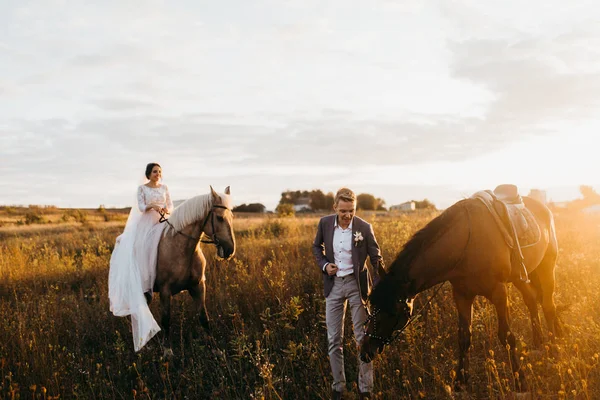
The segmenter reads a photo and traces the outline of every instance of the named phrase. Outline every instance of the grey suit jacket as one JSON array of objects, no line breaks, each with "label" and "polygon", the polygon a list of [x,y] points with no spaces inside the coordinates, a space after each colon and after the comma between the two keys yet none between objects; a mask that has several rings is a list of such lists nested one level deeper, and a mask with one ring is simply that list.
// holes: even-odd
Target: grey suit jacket
[{"label": "grey suit jacket", "polygon": [[[378,266],[384,267],[383,259],[371,225],[362,219],[355,216],[352,223],[352,231],[353,236],[352,243],[352,255],[354,275],[358,282],[362,300],[365,302],[372,286],[372,277],[366,262],[367,256],[369,256],[374,275],[378,275]],[[312,247],[313,253],[316,259],[317,264],[323,275],[325,298],[329,295],[334,283],[334,276],[330,276],[322,270],[326,263],[335,263],[333,248],[333,237],[335,226],[336,214],[321,217]],[[354,236],[356,232],[360,232],[364,239],[355,246]]]}]

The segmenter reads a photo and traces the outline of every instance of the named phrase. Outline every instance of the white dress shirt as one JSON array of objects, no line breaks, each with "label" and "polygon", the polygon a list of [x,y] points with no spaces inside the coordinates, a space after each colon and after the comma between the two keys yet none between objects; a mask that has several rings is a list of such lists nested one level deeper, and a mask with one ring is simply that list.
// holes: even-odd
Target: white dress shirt
[{"label": "white dress shirt", "polygon": [[353,221],[351,221],[348,227],[345,229],[338,225],[337,216],[334,225],[333,245],[334,259],[334,263],[337,265],[338,269],[336,276],[341,277],[349,275],[353,273],[352,248],[352,227]]}]

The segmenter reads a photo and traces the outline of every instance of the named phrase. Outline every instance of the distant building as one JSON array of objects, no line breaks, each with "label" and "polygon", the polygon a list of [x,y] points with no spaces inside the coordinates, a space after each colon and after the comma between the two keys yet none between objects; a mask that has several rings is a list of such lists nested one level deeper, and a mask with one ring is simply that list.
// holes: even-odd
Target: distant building
[{"label": "distant building", "polygon": [[530,197],[541,202],[541,203],[546,204],[547,202],[547,195],[545,190],[535,189],[531,189],[528,195],[528,197]]},{"label": "distant building", "polygon": [[389,207],[390,212],[391,211],[408,211],[408,212],[417,210],[416,209],[416,205],[414,201],[410,201],[398,205],[394,205]]},{"label": "distant building", "polygon": [[310,203],[310,198],[308,197],[301,197],[296,200],[296,202],[293,206],[295,212],[310,211],[312,210]]}]

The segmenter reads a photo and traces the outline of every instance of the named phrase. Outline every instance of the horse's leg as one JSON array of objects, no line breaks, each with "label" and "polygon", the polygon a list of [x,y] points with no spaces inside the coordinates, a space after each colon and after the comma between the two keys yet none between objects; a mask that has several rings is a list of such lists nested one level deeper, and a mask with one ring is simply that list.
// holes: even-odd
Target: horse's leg
[{"label": "horse's leg", "polygon": [[161,322],[162,328],[164,335],[164,356],[169,356],[173,355],[172,348],[170,330],[171,308],[171,293],[168,289],[163,287],[160,292],[161,314]]},{"label": "horse's leg", "polygon": [[[520,364],[516,349],[516,341],[514,336],[509,327],[509,314],[507,288],[505,283],[498,283],[491,293],[490,299],[496,308],[498,319],[498,336],[502,345],[506,346],[509,353],[509,359],[512,367],[513,377],[518,391],[527,391],[527,386],[523,372],[520,369]],[[518,372],[518,381],[516,380],[517,376]]]},{"label": "horse's leg", "polygon": [[515,287],[519,290],[529,311],[532,326],[533,346],[534,348],[539,349],[542,344],[542,336],[541,325],[538,310],[537,295],[535,290],[531,284],[524,282],[517,278],[513,283]]},{"label": "horse's leg", "polygon": [[205,256],[198,250],[194,255],[191,266],[192,270],[192,274],[196,280],[190,286],[188,290],[189,293],[194,300],[196,306],[196,310],[199,316],[200,322],[206,331],[210,331],[210,321],[206,309],[205,298],[206,292],[205,277],[204,273],[206,264]]},{"label": "horse's leg", "polygon": [[456,390],[461,390],[463,385],[467,384],[469,376],[469,350],[471,342],[471,336],[472,306],[474,298],[474,295],[468,295],[458,291],[453,285],[453,295],[458,313],[458,338],[459,350],[458,365],[456,369],[456,373],[457,379],[455,387]]},{"label": "horse's leg", "polygon": [[540,300],[548,328],[553,336],[551,338],[563,336],[563,328],[556,311],[556,306],[554,302],[555,278],[555,268],[556,256],[555,252],[551,252],[545,256],[540,265],[535,271],[537,276],[536,276],[534,281],[537,285],[540,296]]},{"label": "horse's leg", "polygon": [[205,301],[205,297],[206,289],[204,276],[195,286],[190,287],[188,291],[194,300],[196,307],[197,312],[199,316],[200,323],[206,331],[210,331],[210,321],[206,310]]}]

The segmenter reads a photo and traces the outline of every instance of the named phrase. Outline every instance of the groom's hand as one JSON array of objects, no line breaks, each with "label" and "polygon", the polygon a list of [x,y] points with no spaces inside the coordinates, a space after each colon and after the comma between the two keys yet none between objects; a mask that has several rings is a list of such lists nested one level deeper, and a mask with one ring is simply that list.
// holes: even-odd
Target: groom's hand
[{"label": "groom's hand", "polygon": [[337,273],[338,269],[337,265],[332,263],[329,263],[326,267],[326,271],[329,276],[335,275]]}]

